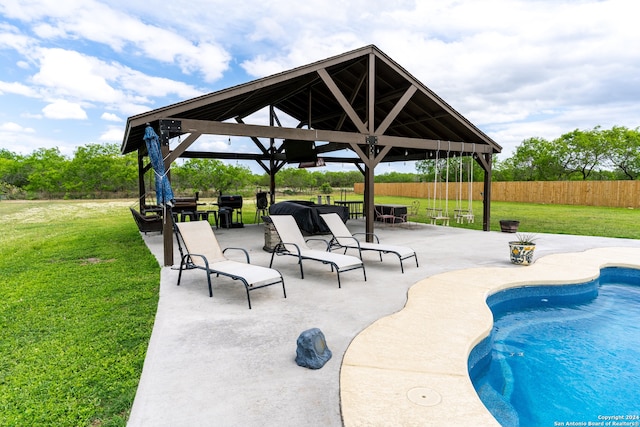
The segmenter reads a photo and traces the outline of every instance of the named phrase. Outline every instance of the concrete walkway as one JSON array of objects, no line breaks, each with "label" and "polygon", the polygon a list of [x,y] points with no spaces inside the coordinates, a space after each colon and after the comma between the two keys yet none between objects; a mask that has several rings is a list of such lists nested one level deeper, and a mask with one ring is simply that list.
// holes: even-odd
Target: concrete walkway
[{"label": "concrete walkway", "polygon": [[[177,270],[167,267],[161,269],[160,301],[143,371],[128,426],[343,426],[342,412],[354,414],[355,425],[389,425],[389,419],[377,423],[340,408],[340,379],[343,357],[353,339],[377,320],[402,310],[407,301],[407,292],[412,285],[439,273],[478,267],[501,267],[519,273],[530,268],[509,264],[507,241],[514,239],[512,234],[472,231],[447,227],[408,223],[400,226],[380,225],[376,231],[383,243],[410,246],[416,250],[420,264],[418,268],[409,260],[405,262],[405,273],[401,274],[397,258],[387,254],[381,264],[376,254],[365,254],[367,282],[358,270],[341,275],[342,289],[338,289],[336,277],[326,266],[313,262],[305,263],[305,279],[301,281],[298,266],[293,257],[277,257],[273,265],[284,275],[288,298],[283,298],[281,287],[275,286],[251,292],[253,309],[249,311],[243,286],[225,279],[215,280],[213,298],[208,297],[205,275],[201,270],[184,272],[182,285],[177,288]],[[539,234],[535,259],[554,253],[577,252],[600,247],[640,247],[639,240]],[[313,371],[295,364],[296,340],[301,331],[318,326],[324,333],[333,357],[322,369]],[[240,246],[250,251],[252,263],[268,267],[270,254],[262,250],[264,243],[264,226],[246,224],[244,229],[214,230],[222,246]],[[148,235],[143,238],[157,258],[162,260],[162,235]],[[348,225],[352,232],[364,232],[363,220],[349,220]],[[450,331],[438,345],[447,345],[446,337],[455,338],[456,331]],[[176,250],[176,264],[180,261]]]}]

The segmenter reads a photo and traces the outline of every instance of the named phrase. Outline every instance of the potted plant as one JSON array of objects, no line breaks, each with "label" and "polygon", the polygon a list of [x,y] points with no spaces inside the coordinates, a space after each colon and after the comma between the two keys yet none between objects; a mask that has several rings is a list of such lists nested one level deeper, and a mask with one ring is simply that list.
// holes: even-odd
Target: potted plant
[{"label": "potted plant", "polygon": [[516,220],[499,220],[502,233],[503,232],[512,233],[516,233],[520,222]]},{"label": "potted plant", "polygon": [[510,259],[512,263],[520,265],[530,265],[532,262],[534,251],[536,246],[535,242],[536,238],[534,234],[516,234],[516,240],[509,242],[510,255]]}]

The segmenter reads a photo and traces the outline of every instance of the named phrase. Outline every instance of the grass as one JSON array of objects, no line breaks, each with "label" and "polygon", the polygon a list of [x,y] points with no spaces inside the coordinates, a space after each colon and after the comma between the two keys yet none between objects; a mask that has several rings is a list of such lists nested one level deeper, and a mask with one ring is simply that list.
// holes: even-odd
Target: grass
[{"label": "grass", "polygon": [[[140,376],[157,306],[159,281],[159,266],[144,244],[127,208],[134,202],[4,202],[0,202],[0,278],[0,426],[125,426]],[[575,234],[640,239],[639,212],[630,209],[502,203],[492,203],[491,230],[499,230],[499,219],[518,219],[521,232]],[[482,229],[482,204],[477,203],[472,206],[478,222],[471,224],[457,224],[451,220],[451,227]],[[254,202],[247,199],[242,213],[244,223],[251,224],[255,217]],[[410,205],[414,198],[392,197],[376,197],[376,202]],[[409,220],[428,223],[426,215],[427,200],[422,198],[419,215]],[[349,199],[362,200],[362,196],[350,195]],[[451,213],[455,207],[454,201],[448,206]]]},{"label": "grass", "polygon": [[[640,219],[640,212],[634,209],[622,208],[566,205],[553,205],[499,202],[491,202],[491,218],[490,229],[494,231],[500,231],[499,220],[503,219],[516,220],[520,221],[519,232],[582,235],[623,238],[640,239],[640,228],[637,224]],[[482,230],[482,202],[474,202],[472,206],[475,217],[475,222],[471,224],[457,224],[452,218],[450,222],[451,226]],[[410,205],[414,198],[378,196],[375,199],[377,203],[390,203]],[[412,221],[427,223],[426,209],[432,201],[425,199],[416,199],[421,201],[419,216],[408,218]],[[456,206],[455,200],[449,202],[449,212],[451,217]],[[466,208],[466,201],[462,206]]]},{"label": "grass", "polygon": [[128,203],[4,202],[0,203],[0,270],[3,276],[0,291],[0,426],[124,426],[137,388],[158,301],[159,265],[147,250],[127,209]]},{"label": "grass", "polygon": [[[565,234],[640,239],[640,229],[637,225],[640,220],[640,212],[636,209],[566,205],[553,205],[503,202],[491,202],[491,218],[490,229],[494,231],[500,231],[499,220],[504,219],[520,220],[519,232],[540,233]],[[375,203],[401,204],[409,206],[415,200],[420,200],[420,207],[418,216],[411,216],[408,220],[423,223],[429,223],[429,219],[426,214],[426,208],[432,204],[432,200],[392,196],[375,196]],[[453,218],[453,212],[456,207],[456,201],[450,199],[448,209],[451,217],[450,226],[481,230],[483,226],[482,221],[483,206],[481,201],[474,202],[472,208],[475,215],[475,222],[471,224],[457,224]],[[255,214],[255,201],[245,198],[242,214],[244,223],[250,224],[254,222]],[[315,194],[303,194],[294,196],[279,196],[276,201],[291,200],[315,200]],[[363,196],[350,193],[347,198],[351,200],[363,200]],[[331,200],[339,200],[340,194],[334,193]],[[461,206],[466,209],[467,205],[465,200]],[[443,201],[438,207],[444,207]]]}]

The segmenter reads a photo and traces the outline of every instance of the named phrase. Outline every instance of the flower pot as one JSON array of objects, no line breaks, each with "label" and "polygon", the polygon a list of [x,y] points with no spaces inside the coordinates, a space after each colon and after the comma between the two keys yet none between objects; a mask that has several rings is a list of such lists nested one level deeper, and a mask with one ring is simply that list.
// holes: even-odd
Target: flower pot
[{"label": "flower pot", "polygon": [[512,233],[516,233],[518,229],[519,225],[520,222],[516,220],[500,220],[501,231],[503,232]]},{"label": "flower pot", "polygon": [[514,242],[509,242],[510,255],[510,259],[512,263],[520,265],[530,265],[533,260],[533,256],[535,248],[535,243],[521,244],[523,243],[512,241]]}]

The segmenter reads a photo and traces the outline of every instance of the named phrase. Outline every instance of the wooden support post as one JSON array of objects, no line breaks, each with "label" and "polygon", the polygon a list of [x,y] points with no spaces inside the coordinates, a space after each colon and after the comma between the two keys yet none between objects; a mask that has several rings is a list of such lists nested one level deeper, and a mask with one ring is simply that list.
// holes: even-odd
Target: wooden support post
[{"label": "wooden support post", "polygon": [[485,169],[484,178],[483,206],[483,231],[490,231],[491,194],[492,168],[492,153],[486,153],[482,156],[484,156]]},{"label": "wooden support post", "polygon": [[[173,218],[171,218],[171,209],[165,208],[163,218],[163,232],[164,254],[164,266],[171,266],[174,264],[173,243],[173,231],[172,226]],[[170,150],[168,145],[162,144],[161,147],[161,152],[164,159],[167,159]],[[165,164],[165,170],[170,183],[170,170],[171,164]]]}]

